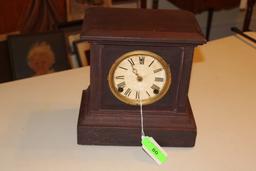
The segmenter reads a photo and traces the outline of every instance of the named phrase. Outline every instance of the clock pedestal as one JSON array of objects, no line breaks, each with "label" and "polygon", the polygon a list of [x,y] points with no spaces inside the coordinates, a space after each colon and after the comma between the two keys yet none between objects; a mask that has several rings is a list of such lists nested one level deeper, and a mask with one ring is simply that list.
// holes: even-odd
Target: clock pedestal
[{"label": "clock pedestal", "polygon": [[140,107],[127,104],[115,97],[111,91],[108,80],[108,74],[114,65],[115,61],[125,54],[134,51],[148,51],[156,54],[162,58],[169,66],[171,74],[171,84],[164,96],[156,102],[143,106],[144,129],[146,136],[152,136],[162,146],[190,147],[194,146],[196,138],[196,126],[195,122],[188,98],[189,83],[192,66],[194,47],[205,42],[204,37],[200,31],[200,28],[193,14],[191,13],[179,10],[152,10],[132,9],[110,8],[91,8],[86,10],[86,16],[82,30],[81,39],[89,42],[91,46],[90,71],[90,87],[83,92],[78,123],[77,128],[78,144],[109,145],[141,145],[141,134]]},{"label": "clock pedestal", "polygon": [[[138,146],[142,144],[140,142],[141,138],[141,132],[140,117],[139,106],[137,111],[111,110],[96,112],[90,111],[89,101],[90,97],[89,88],[83,92],[79,116],[78,125],[78,144],[97,145],[113,145],[134,146]],[[194,118],[188,101],[187,110],[183,113],[178,113],[167,111],[162,112],[156,111],[144,111],[144,130],[146,135],[151,136],[162,146],[183,147],[189,147],[194,146],[195,142],[196,134],[196,126]]]}]

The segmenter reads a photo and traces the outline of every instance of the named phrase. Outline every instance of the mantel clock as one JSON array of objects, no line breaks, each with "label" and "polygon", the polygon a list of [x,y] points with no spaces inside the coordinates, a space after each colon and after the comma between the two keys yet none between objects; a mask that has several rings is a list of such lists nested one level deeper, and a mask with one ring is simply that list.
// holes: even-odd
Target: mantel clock
[{"label": "mantel clock", "polygon": [[140,111],[139,105],[143,104],[144,126],[144,130],[146,134],[155,138],[161,146],[178,146],[187,147],[194,146],[196,137],[196,126],[188,97],[189,82],[191,72],[193,53],[195,46],[203,44],[205,40],[193,15],[189,12],[174,10],[155,10],[133,9],[111,8],[89,8],[86,13],[81,38],[91,43],[91,54],[90,85],[88,89],[83,91],[78,123],[78,144],[111,145],[140,145],[141,132]]}]

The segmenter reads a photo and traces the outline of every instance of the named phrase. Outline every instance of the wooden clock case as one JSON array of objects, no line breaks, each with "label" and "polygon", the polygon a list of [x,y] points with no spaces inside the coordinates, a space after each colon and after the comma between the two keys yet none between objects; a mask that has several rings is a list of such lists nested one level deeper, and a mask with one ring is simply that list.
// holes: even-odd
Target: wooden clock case
[{"label": "wooden clock case", "polygon": [[144,130],[146,135],[154,137],[160,145],[165,146],[189,147],[194,146],[196,137],[196,126],[188,97],[189,84],[194,47],[205,42],[205,40],[193,15],[189,12],[172,10],[154,10],[107,8],[91,8],[87,10],[82,32],[81,38],[91,43],[91,56],[90,85],[88,89],[83,91],[78,122],[77,132],[78,138],[78,144],[109,145],[121,145],[128,146],[141,145],[140,141],[141,137],[141,130],[139,106],[134,106],[128,105],[118,100],[111,92],[108,83],[107,76],[111,66],[117,58],[127,52],[137,50],[144,50],[153,52],[161,56],[169,64],[172,75],[172,81],[170,89],[162,99],[153,104],[143,106],[144,120]]}]

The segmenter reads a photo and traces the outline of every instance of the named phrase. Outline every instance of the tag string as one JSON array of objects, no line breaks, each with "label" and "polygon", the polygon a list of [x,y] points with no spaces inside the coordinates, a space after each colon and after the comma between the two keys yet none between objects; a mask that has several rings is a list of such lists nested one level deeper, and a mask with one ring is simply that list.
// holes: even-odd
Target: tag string
[{"label": "tag string", "polygon": [[[141,137],[145,136],[144,129],[144,123],[143,118],[143,114],[142,101],[140,95],[139,97],[140,109],[141,123]],[[141,90],[141,87],[140,88]]]}]

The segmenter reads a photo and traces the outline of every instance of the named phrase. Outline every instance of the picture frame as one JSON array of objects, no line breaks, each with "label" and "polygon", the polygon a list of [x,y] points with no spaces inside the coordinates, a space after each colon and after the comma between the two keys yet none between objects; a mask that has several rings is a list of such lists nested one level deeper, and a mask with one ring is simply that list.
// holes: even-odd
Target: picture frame
[{"label": "picture frame", "polygon": [[83,40],[73,41],[75,53],[78,59],[79,63],[79,64],[81,67],[85,66],[89,66],[90,64],[90,44],[86,41]]},{"label": "picture frame", "polygon": [[0,83],[7,82],[7,81],[11,81],[12,79],[12,74],[10,60],[8,48],[7,40],[4,40],[0,39]]},{"label": "picture frame", "polygon": [[8,37],[8,44],[11,62],[12,70],[12,74],[14,79],[19,79],[56,72],[66,70],[71,68],[67,53],[66,45],[64,36],[63,32],[49,32],[45,33],[41,33],[22,35],[14,35]]},{"label": "picture frame", "polygon": [[75,21],[71,21],[60,23],[59,22],[58,29],[64,33],[65,41],[66,43],[67,51],[70,63],[72,68],[78,68],[79,66],[79,65],[77,57],[74,52],[74,47],[73,42],[79,40],[80,40],[80,35],[82,27],[83,21],[84,20],[73,20]]},{"label": "picture frame", "polygon": [[73,42],[77,42],[77,44],[80,40],[80,32],[75,32],[77,33],[70,34],[66,36],[66,40],[68,45],[68,49],[70,53],[75,53],[75,43]]}]

